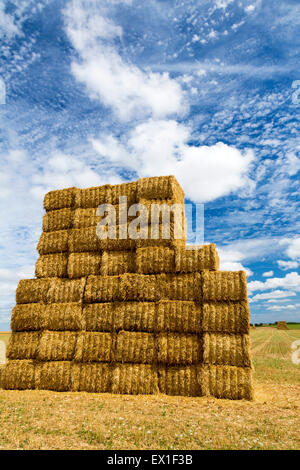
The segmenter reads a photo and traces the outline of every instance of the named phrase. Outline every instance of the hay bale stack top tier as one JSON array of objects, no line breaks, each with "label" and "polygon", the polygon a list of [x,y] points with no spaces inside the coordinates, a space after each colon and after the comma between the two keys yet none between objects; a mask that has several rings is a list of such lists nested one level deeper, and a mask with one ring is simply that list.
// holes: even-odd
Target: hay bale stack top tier
[{"label": "hay bale stack top tier", "polygon": [[11,325],[12,333],[7,352],[8,361],[1,375],[1,387],[7,389],[43,389],[61,391],[107,392],[125,394],[148,394],[161,393],[173,395],[199,396],[206,395],[234,399],[252,399],[251,364],[249,349],[249,312],[245,272],[219,272],[219,261],[215,245],[186,246],[186,227],[184,211],[184,193],[174,177],[140,178],[137,182],[84,189],[72,188],[54,191],[45,195],[44,204],[43,232],[37,247],[40,256],[36,263],[36,278],[19,281],[16,294],[17,303],[12,312]]}]

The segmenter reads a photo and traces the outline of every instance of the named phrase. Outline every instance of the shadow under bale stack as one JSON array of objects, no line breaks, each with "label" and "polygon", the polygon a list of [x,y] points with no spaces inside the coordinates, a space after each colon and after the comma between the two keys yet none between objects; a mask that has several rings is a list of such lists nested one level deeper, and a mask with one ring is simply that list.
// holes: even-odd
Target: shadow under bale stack
[{"label": "shadow under bale stack", "polygon": [[[8,361],[1,374],[1,386],[5,389],[42,389],[62,391],[109,392],[123,394],[161,394],[199,396],[205,395],[233,399],[252,399],[252,376],[249,346],[249,313],[246,276],[244,272],[220,272],[217,249],[214,244],[198,247],[186,246],[186,233],[184,211],[184,193],[174,177],[144,178],[132,183],[83,189],[74,188],[52,191],[45,196],[43,230],[38,246],[40,256],[36,263],[36,278],[20,281],[16,294],[17,305],[13,309],[11,321],[12,334],[7,352]],[[125,195],[129,206],[135,204],[148,208],[181,205],[181,223],[182,235],[179,239],[175,235],[178,223],[173,215],[170,220],[169,238],[165,237],[165,227],[162,219],[157,217],[155,227],[157,238],[145,238],[153,228],[149,221],[140,227],[140,236],[136,238],[122,238],[133,220],[132,216],[123,224],[121,210]],[[102,218],[96,210],[100,204],[110,204],[117,209],[116,226],[116,238],[99,238],[97,228]]]}]

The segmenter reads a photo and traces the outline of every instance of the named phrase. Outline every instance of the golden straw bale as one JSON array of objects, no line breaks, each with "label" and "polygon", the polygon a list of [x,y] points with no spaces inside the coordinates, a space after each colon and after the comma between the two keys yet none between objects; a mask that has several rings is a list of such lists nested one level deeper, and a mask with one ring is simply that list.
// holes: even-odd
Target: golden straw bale
[{"label": "golden straw bale", "polygon": [[90,227],[78,229],[71,229],[69,236],[69,252],[99,252],[101,248],[100,244],[100,240],[97,235],[95,226]]},{"label": "golden straw bale", "polygon": [[78,337],[76,348],[75,357],[75,361],[80,362],[109,362],[112,360],[113,346],[113,338],[111,333],[93,332],[82,332]]},{"label": "golden straw bale", "polygon": [[65,209],[53,210],[46,213],[43,218],[43,232],[49,232],[68,229],[72,228],[74,212],[72,208],[63,208]]},{"label": "golden straw bale", "polygon": [[111,391],[111,368],[110,364],[104,363],[74,363],[72,367],[71,378],[71,387],[72,391],[83,391],[95,393],[102,393]]},{"label": "golden straw bale", "polygon": [[57,190],[51,191],[46,194],[44,198],[44,207],[46,211],[48,211],[65,208],[70,208],[74,206],[75,198],[75,194],[77,193],[78,189],[74,187],[61,190]]},{"label": "golden straw bale", "polygon": [[157,323],[156,327],[157,331],[192,333],[199,333],[201,330],[201,305],[196,303],[193,301],[172,301],[164,300],[157,303]]},{"label": "golden straw bale", "polygon": [[158,275],[129,274],[128,274],[120,276],[121,281],[120,288],[121,292],[121,296],[120,300],[132,300],[149,301],[153,301],[160,300],[164,293],[165,281],[164,274]]},{"label": "golden straw bale", "polygon": [[140,198],[138,203],[146,208],[148,217],[142,222],[142,225],[147,225],[151,223],[151,225],[170,225],[170,230],[175,231],[175,225],[184,229],[185,221],[185,208],[183,203],[175,203],[173,199],[154,199]]},{"label": "golden straw bale", "polygon": [[138,202],[141,198],[152,199],[172,199],[174,202],[184,204],[184,193],[182,189],[174,176],[170,175],[171,176],[158,177],[144,178],[140,178],[137,182],[137,198]]},{"label": "golden straw bale", "polygon": [[152,332],[155,331],[156,317],[156,306],[154,302],[116,302],[114,308],[114,326],[116,330],[127,330]]},{"label": "golden straw bale", "polygon": [[247,281],[245,271],[229,272],[223,271],[215,272],[204,271],[202,274],[203,301],[238,301],[247,300]]},{"label": "golden straw bale", "polygon": [[129,183],[124,183],[116,185],[112,185],[111,188],[111,199],[110,203],[114,205],[119,204],[120,197],[125,196],[127,197],[127,202],[128,206],[129,206],[136,203],[137,201],[136,197],[137,189],[137,182],[133,182]]},{"label": "golden straw bale", "polygon": [[248,303],[247,301],[243,301],[239,302],[235,302],[203,303],[202,310],[202,330],[208,332],[237,333],[249,333],[249,317],[250,315]]},{"label": "golden straw bale", "polygon": [[68,230],[60,230],[53,232],[44,232],[42,233],[37,246],[37,249],[40,255],[55,253],[60,253],[68,251],[68,242],[69,234]]},{"label": "golden straw bale", "polygon": [[111,203],[111,186],[107,184],[102,186],[87,188],[77,190],[75,200],[75,208],[95,208],[102,204],[107,203]]},{"label": "golden straw bale", "polygon": [[101,219],[101,217],[96,215],[97,207],[92,207],[94,208],[79,208],[75,209],[74,213],[73,226],[75,228],[86,228],[97,225]]},{"label": "golden straw bale", "polygon": [[68,261],[68,254],[64,253],[54,253],[56,254],[41,255],[36,263],[35,271],[36,277],[40,278],[59,277],[63,278],[67,277],[68,271],[67,273]]},{"label": "golden straw bale", "polygon": [[77,331],[85,329],[85,324],[82,312],[82,306],[74,301],[69,303],[56,303],[40,306],[40,318],[41,328],[45,330],[62,331]]},{"label": "golden straw bale", "polygon": [[201,396],[201,391],[200,386],[198,382],[198,366],[193,365],[191,366],[178,366],[168,367],[161,364],[158,369],[159,384],[159,388],[160,392],[169,395],[196,396]]},{"label": "golden straw bale", "polygon": [[85,325],[85,329],[88,331],[100,331],[98,332],[107,331],[113,331],[114,327],[114,303],[110,302],[108,303],[97,303],[93,304],[85,305],[83,309],[83,314]]},{"label": "golden straw bale", "polygon": [[173,273],[175,269],[175,257],[174,250],[167,247],[148,247],[144,248],[137,248],[136,253],[136,264],[137,272],[144,274],[167,273]]},{"label": "golden straw bale", "polygon": [[50,279],[25,279],[19,281],[16,292],[16,298],[17,304],[22,304],[43,302],[45,300],[50,284]]},{"label": "golden straw bale", "polygon": [[135,252],[127,251],[103,251],[102,256],[100,271],[100,275],[115,275],[128,273],[136,271],[135,262],[136,256]]},{"label": "golden straw bale", "polygon": [[35,331],[33,332],[12,332],[7,349],[7,358],[12,359],[35,359],[37,355],[40,337],[40,333]]},{"label": "golden straw bale", "polygon": [[199,336],[194,334],[170,333],[159,333],[157,337],[158,362],[177,365],[178,364],[189,364],[198,363],[201,358],[202,345]]},{"label": "golden straw bale", "polygon": [[1,377],[0,388],[11,390],[18,390],[35,389],[35,361],[31,360],[9,360],[5,365],[1,372]]},{"label": "golden straw bale", "polygon": [[201,275],[198,273],[190,273],[186,274],[166,274],[165,281],[165,287],[164,298],[171,300],[188,300],[201,301],[202,296],[201,287]]},{"label": "golden straw bale", "polygon": [[35,380],[36,384],[36,389],[43,390],[66,391],[71,390],[71,384],[72,362],[68,361],[58,361],[52,362],[39,362],[36,367],[36,376]]},{"label": "golden straw bale", "polygon": [[68,278],[79,278],[85,276],[91,275],[95,275],[99,274],[101,261],[101,253],[70,253],[68,260]]},{"label": "golden straw bale", "polygon": [[145,363],[152,363],[155,359],[155,344],[154,335],[150,333],[140,332],[136,332],[120,331],[117,336],[115,356],[115,360],[118,362]]},{"label": "golden straw bale", "polygon": [[201,394],[207,396],[213,396],[218,398],[237,399],[244,399],[251,400],[253,397],[252,372],[251,368],[244,367],[228,366],[203,365],[199,367],[199,381],[201,385]]},{"label": "golden straw bale", "polygon": [[135,250],[136,246],[137,240],[133,239],[128,236],[128,224],[122,225],[116,225],[115,238],[110,237],[105,239],[99,237],[99,245],[101,250],[112,251],[130,251]]},{"label": "golden straw bale", "polygon": [[85,277],[80,279],[73,280],[65,279],[51,279],[46,297],[46,303],[50,304],[53,303],[61,303],[78,302],[82,301],[86,281]]},{"label": "golden straw bale", "polygon": [[214,244],[209,245],[204,245],[200,247],[196,245],[195,246],[191,245],[185,248],[175,250],[175,271],[178,272],[188,273],[191,272],[199,272],[203,270],[219,270],[219,259],[216,248]]},{"label": "golden straw bale", "polygon": [[41,338],[39,344],[37,356],[38,360],[43,361],[65,361],[72,360],[74,357],[78,333],[71,331],[48,331],[46,330],[42,332]]},{"label": "golden straw bale", "polygon": [[11,324],[10,326],[12,331],[31,331],[38,330],[42,328],[42,318],[41,313],[43,308],[43,304],[37,303],[31,304],[19,304],[14,307],[12,311],[11,320]]},{"label": "golden straw bale", "polygon": [[157,369],[154,365],[146,364],[125,364],[117,364],[113,367],[112,380],[112,393],[121,394],[154,394],[158,393],[158,384]]},{"label": "golden straw bale", "polygon": [[277,323],[277,327],[275,328],[282,330],[288,330],[288,327],[286,321],[278,321]]},{"label": "golden straw bale", "polygon": [[121,300],[121,289],[120,285],[121,281],[121,276],[89,276],[87,280],[86,286],[84,294],[84,303],[103,302],[108,302],[117,300]]},{"label": "golden straw bale", "polygon": [[234,335],[218,333],[203,333],[203,363],[206,363],[218,365],[247,366],[251,366],[249,339],[249,335],[242,335],[238,334]]}]

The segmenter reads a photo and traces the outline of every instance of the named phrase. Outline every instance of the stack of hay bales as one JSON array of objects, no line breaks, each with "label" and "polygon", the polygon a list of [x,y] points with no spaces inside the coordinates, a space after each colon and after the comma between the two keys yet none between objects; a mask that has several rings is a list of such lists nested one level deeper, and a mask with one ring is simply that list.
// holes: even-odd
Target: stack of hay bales
[{"label": "stack of hay bales", "polygon": [[288,330],[288,327],[286,321],[278,321],[277,324],[277,329],[282,330]]},{"label": "stack of hay bales", "polygon": [[[148,207],[152,204],[184,204],[184,193],[174,177],[143,178],[133,183],[84,189],[72,188],[50,192],[45,196],[44,205],[46,212],[43,222],[43,231],[38,246],[40,256],[36,264],[36,279],[19,281],[16,296],[17,304],[12,313],[11,325],[12,333],[7,353],[8,361],[3,372],[1,386],[6,389],[41,389],[65,391],[109,392],[123,394],[144,394],[163,393],[173,395],[199,396],[204,395],[235,399],[252,399],[251,366],[249,350],[249,313],[245,272],[218,272],[219,261],[215,246],[185,247],[185,231],[180,239],[174,238],[174,219],[171,223],[170,238],[164,238],[162,222],[158,222],[159,239],[128,238],[98,239],[95,228],[100,219],[95,212],[101,203],[119,204],[119,196],[127,196],[129,206],[140,202]],[[117,220],[117,234],[125,233],[121,221]]]}]

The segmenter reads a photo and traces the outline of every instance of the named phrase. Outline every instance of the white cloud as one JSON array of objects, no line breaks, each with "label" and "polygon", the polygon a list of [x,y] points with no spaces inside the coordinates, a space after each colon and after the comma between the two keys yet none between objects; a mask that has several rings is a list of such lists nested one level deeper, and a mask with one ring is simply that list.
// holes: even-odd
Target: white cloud
[{"label": "white cloud", "polygon": [[99,14],[99,2],[96,9],[96,2],[88,2],[82,1],[72,1],[65,11],[66,31],[72,43],[80,56],[80,61],[72,62],[72,71],[76,79],[85,85],[91,98],[100,100],[105,106],[110,107],[119,118],[124,121],[139,117],[149,117],[162,118],[176,114],[181,115],[188,110],[183,91],[179,83],[169,77],[168,73],[156,73],[142,70],[135,65],[127,62],[120,56],[113,40],[122,36],[122,29],[107,18]]},{"label": "white cloud", "polygon": [[173,120],[152,120],[152,119],[136,126],[130,133],[128,137],[119,143],[114,136],[103,135],[93,141],[94,148],[104,157],[113,162],[134,170],[141,176],[148,176],[174,174],[182,186],[188,199],[198,202],[206,202],[228,194],[244,187],[251,187],[252,182],[248,178],[249,167],[254,157],[251,150],[243,154],[238,150],[220,142],[210,147],[206,146],[197,147],[188,145],[187,142],[190,136],[190,128]]},{"label": "white cloud", "polygon": [[299,262],[295,261],[290,261],[278,260],[277,262],[279,266],[282,270],[297,269],[299,265]]},{"label": "white cloud", "polygon": [[18,26],[15,24],[13,16],[9,15],[10,14],[5,13],[5,6],[4,1],[0,0],[0,37],[2,36],[11,37],[16,35],[20,33]]},{"label": "white cloud", "polygon": [[296,238],[291,241],[287,250],[286,249],[286,253],[290,258],[295,259],[299,259],[300,261],[300,237],[298,238]]},{"label": "white cloud", "polygon": [[220,270],[225,271],[245,271],[247,275],[248,276],[254,275],[253,274],[253,272],[248,268],[244,267],[241,263],[237,262],[220,262]]},{"label": "white cloud", "polygon": [[264,277],[272,277],[274,275],[274,271],[267,271],[269,272],[265,272],[261,275]]},{"label": "white cloud", "polygon": [[296,306],[291,304],[289,305],[277,305],[267,306],[266,309],[269,310],[281,311],[281,310],[285,311],[287,309],[291,310],[295,310],[296,308]]},{"label": "white cloud", "polygon": [[[249,300],[252,302],[263,300],[271,299],[275,299],[288,298],[294,296],[296,296],[296,293],[292,291],[288,291],[274,290],[274,291],[266,293],[261,294],[257,294]],[[249,288],[249,283],[248,285],[248,290]]]},{"label": "white cloud", "polygon": [[282,278],[268,278],[265,282],[257,281],[253,281],[248,284],[248,289],[251,291],[255,291],[259,290],[262,291],[270,289],[274,289],[280,287],[280,288],[291,289],[295,290],[300,291],[300,275],[296,272],[292,272],[287,274]]}]

